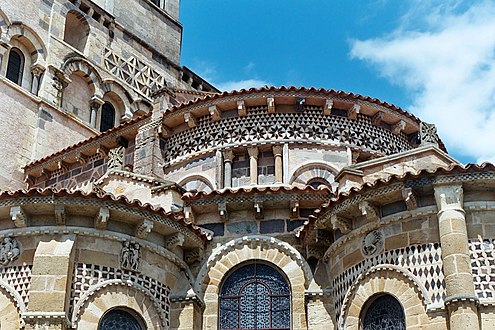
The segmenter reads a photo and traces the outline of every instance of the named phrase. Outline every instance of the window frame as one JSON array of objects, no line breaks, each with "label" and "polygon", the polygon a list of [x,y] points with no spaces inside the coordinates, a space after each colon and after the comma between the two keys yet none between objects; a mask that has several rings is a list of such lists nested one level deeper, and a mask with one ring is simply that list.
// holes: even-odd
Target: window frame
[{"label": "window frame", "polygon": [[[26,61],[25,56],[21,49],[17,47],[11,47],[9,51],[9,56],[8,54],[5,76],[8,80],[22,87],[23,76],[24,72],[24,68]],[[18,55],[20,61],[19,65],[19,69],[17,73],[17,81],[14,80],[9,77],[9,69],[11,66],[11,61],[12,55],[13,53]]]}]

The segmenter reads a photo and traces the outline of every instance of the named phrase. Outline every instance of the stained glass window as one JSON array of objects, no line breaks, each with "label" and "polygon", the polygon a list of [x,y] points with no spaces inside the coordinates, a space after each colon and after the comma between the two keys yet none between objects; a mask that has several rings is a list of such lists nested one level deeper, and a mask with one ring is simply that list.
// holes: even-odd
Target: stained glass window
[{"label": "stained glass window", "polygon": [[98,330],[144,330],[139,321],[130,313],[124,310],[120,309],[113,309],[106,313],[101,320],[98,327]]},{"label": "stained glass window", "polygon": [[404,311],[399,301],[390,295],[382,295],[372,299],[369,303],[362,320],[362,330],[406,330]]},{"label": "stained glass window", "polygon": [[257,263],[253,263],[240,267],[229,275],[224,282],[221,289],[219,313],[219,326],[220,330],[249,329],[290,329],[291,318],[290,289],[288,283],[281,273],[269,265]]}]

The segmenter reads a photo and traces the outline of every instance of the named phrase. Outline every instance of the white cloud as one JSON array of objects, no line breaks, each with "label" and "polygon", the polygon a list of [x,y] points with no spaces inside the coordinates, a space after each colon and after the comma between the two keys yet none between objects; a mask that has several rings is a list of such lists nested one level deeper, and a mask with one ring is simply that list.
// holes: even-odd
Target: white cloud
[{"label": "white cloud", "polygon": [[248,79],[246,80],[230,81],[213,84],[220,90],[223,91],[227,91],[244,89],[248,89],[253,87],[257,88],[262,87],[266,85],[271,85],[270,83],[263,80],[255,79]]},{"label": "white cloud", "polygon": [[351,41],[351,57],[366,61],[376,68],[381,74],[395,84],[404,88],[414,96],[414,102],[406,108],[425,121],[435,123],[442,138],[451,153],[469,157],[481,162],[486,160],[495,162],[495,19],[495,2],[486,1],[468,6],[457,1],[454,7],[436,6],[422,7],[420,12],[416,7],[413,19],[410,12],[404,17],[401,26],[383,38]]}]

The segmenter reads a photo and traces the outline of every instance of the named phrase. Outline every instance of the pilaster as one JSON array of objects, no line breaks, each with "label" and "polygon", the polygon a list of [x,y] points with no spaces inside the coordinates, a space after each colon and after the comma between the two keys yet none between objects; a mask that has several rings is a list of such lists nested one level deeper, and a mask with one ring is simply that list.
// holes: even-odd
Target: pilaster
[{"label": "pilaster", "polygon": [[463,208],[463,189],[461,184],[454,184],[450,185],[440,185],[434,187],[435,198],[438,209],[438,219],[440,242],[442,250],[443,268],[446,286],[446,296],[445,301],[449,314],[450,330],[462,329],[479,329],[479,322],[477,309],[478,299],[475,292],[469,252],[467,230],[465,216],[465,212]]}]

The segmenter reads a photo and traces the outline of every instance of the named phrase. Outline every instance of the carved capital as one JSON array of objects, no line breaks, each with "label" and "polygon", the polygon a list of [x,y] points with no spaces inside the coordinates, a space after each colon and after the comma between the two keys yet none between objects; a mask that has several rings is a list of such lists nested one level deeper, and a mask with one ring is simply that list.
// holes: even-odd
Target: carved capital
[{"label": "carved capital", "polygon": [[272,147],[272,151],[274,155],[274,157],[281,157],[283,153],[283,146],[281,145],[276,145]]},{"label": "carved capital", "polygon": [[254,146],[255,147],[248,147],[247,150],[250,157],[251,158],[256,158],[257,160],[259,153],[258,147]]},{"label": "carved capital", "polygon": [[153,221],[148,219],[144,219],[137,225],[136,230],[136,237],[143,239],[146,239],[149,233],[152,231],[153,227]]},{"label": "carved capital", "polygon": [[450,210],[454,209],[459,211],[464,212],[463,207],[463,189],[461,184],[455,184],[453,185],[442,185],[434,187],[434,193],[437,206],[439,212]]},{"label": "carved capital", "polygon": [[14,225],[18,228],[26,227],[28,222],[28,217],[24,210],[21,206],[12,206],[10,210],[10,214],[11,218],[14,223]]},{"label": "carved capital", "polygon": [[108,208],[106,207],[100,207],[100,208],[95,218],[95,228],[97,229],[104,230],[107,228],[108,222],[110,216],[110,212]]},{"label": "carved capital", "polygon": [[231,150],[225,150],[221,152],[224,160],[224,162],[232,162],[235,156],[233,151]]},{"label": "carved capital", "polygon": [[247,115],[247,108],[246,108],[244,100],[240,100],[238,101],[237,102],[237,106],[238,114],[241,118],[242,117]]}]

